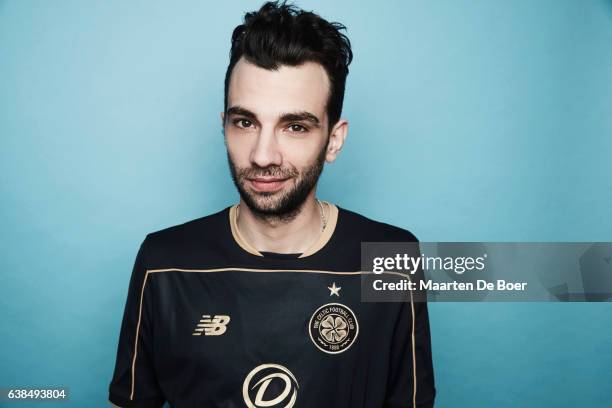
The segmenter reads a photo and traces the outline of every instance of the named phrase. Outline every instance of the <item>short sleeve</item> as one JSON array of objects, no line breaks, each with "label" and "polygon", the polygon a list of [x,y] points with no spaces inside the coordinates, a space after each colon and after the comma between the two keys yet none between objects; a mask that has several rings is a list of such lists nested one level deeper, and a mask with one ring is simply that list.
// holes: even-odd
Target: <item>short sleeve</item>
[{"label": "short sleeve", "polygon": [[[391,343],[390,361],[386,395],[384,408],[433,408],[436,394],[432,356],[428,309],[424,291],[419,293],[415,298],[401,303]],[[422,268],[419,268],[412,279],[415,283],[424,278]]]},{"label": "short sleeve", "polygon": [[153,341],[151,327],[150,299],[144,299],[147,295],[146,286],[147,282],[146,259],[146,238],[139,248],[133,268],[123,315],[118,344],[114,373],[109,388],[109,400],[113,405],[121,407],[158,408],[164,404],[165,400],[159,387],[153,363],[152,348]]}]

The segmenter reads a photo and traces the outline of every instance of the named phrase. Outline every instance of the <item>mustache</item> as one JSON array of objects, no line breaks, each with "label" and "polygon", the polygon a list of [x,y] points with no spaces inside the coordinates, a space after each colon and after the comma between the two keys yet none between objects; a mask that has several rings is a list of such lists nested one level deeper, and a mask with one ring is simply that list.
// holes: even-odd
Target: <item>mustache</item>
[{"label": "mustache", "polygon": [[254,167],[246,168],[242,168],[238,169],[237,174],[240,178],[251,178],[264,177],[285,178],[296,177],[300,173],[295,169],[285,169],[281,167],[277,166],[269,166],[271,167],[261,168]]}]

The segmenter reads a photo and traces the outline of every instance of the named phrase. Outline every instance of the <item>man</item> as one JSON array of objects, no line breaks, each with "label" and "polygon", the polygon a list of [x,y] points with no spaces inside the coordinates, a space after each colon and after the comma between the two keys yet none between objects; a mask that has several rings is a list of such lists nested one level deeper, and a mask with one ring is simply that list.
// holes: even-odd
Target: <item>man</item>
[{"label": "man", "polygon": [[135,260],[121,329],[116,365],[110,388],[109,402],[120,407],[161,407],[166,400],[174,407],[333,407],[337,408],[410,407],[432,407],[435,394],[427,305],[423,302],[361,302],[360,242],[370,241],[417,241],[409,231],[375,221],[316,198],[316,185],[325,162],[332,163],[343,147],[349,123],[340,117],[346,77],[352,57],[349,39],[339,32],[344,26],[326,21],[316,15],[284,4],[266,3],[256,12],[246,14],[244,23],[233,31],[230,61],[226,75],[224,111],[221,115],[231,174],[240,195],[240,202],[217,213],[147,235]]}]

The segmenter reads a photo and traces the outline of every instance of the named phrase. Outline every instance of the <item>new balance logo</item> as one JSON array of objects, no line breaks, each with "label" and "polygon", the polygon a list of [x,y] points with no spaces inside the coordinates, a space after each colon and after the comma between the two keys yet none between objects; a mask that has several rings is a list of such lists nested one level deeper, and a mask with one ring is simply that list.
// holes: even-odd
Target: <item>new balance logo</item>
[{"label": "new balance logo", "polygon": [[197,325],[193,334],[191,335],[199,336],[203,333],[207,336],[216,336],[221,335],[225,333],[227,329],[227,325],[230,321],[230,316],[226,315],[215,315],[211,319],[211,315],[203,315],[202,318]]}]

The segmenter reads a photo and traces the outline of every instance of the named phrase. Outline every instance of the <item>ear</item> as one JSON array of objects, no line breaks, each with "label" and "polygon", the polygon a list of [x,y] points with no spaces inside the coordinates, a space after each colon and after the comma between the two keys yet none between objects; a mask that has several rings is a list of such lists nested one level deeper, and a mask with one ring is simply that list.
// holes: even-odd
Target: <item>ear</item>
[{"label": "ear", "polygon": [[332,128],[330,135],[325,158],[326,162],[331,163],[336,159],[341,150],[343,146],[348,133],[348,121],[344,119],[340,119]]},{"label": "ear", "polygon": [[222,134],[225,134],[225,114],[222,110],[222,112],[220,112],[221,124],[222,125],[221,130]]}]

